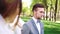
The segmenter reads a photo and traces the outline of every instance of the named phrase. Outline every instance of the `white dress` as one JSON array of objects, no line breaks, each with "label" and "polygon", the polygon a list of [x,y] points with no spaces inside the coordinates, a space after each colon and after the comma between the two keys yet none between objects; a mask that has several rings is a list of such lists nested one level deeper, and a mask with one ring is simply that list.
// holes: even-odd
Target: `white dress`
[{"label": "white dress", "polygon": [[[17,25],[15,30],[17,34],[21,34],[21,28],[19,26],[18,27]],[[19,22],[21,25],[21,27],[23,26],[24,22],[20,17]]]},{"label": "white dress", "polygon": [[8,26],[5,21],[4,19],[1,15],[0,13],[0,34],[14,34],[13,31],[11,31],[8,27]]},{"label": "white dress", "polygon": [[[25,22],[21,18],[19,18],[19,22],[18,22],[19,26],[16,26],[16,28],[15,27],[14,34],[21,34],[21,28],[19,26],[21,26],[22,27]],[[13,28],[13,26],[16,22],[17,20],[18,14],[14,20],[14,22],[12,24],[10,24],[11,28]],[[20,25],[20,24],[22,24]]]}]

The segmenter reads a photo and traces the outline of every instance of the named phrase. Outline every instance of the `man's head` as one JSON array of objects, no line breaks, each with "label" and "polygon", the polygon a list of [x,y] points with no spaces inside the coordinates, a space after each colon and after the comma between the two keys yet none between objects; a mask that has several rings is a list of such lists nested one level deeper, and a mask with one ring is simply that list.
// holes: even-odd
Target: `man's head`
[{"label": "man's head", "polygon": [[40,19],[44,16],[44,5],[40,4],[35,4],[33,7],[32,12],[33,10],[34,16],[35,18]]}]

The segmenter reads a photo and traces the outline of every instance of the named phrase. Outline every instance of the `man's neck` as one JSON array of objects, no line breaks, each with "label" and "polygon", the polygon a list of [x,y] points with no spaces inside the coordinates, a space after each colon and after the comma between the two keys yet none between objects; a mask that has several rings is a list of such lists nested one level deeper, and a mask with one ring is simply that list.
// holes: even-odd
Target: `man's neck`
[{"label": "man's neck", "polygon": [[33,16],[35,19],[39,20],[41,19],[36,17],[38,16]]}]

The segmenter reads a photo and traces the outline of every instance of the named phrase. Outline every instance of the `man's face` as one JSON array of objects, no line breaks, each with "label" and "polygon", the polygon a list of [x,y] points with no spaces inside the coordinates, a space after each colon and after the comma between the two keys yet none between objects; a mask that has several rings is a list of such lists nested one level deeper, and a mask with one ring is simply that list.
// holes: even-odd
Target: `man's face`
[{"label": "man's face", "polygon": [[39,19],[41,19],[44,15],[44,8],[36,8],[35,13],[36,15],[35,16]]}]

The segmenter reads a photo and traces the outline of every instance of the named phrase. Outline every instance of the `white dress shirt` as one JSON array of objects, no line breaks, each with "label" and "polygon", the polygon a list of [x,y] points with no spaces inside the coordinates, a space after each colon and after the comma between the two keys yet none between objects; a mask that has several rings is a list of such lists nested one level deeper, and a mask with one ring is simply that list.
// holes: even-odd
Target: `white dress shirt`
[{"label": "white dress shirt", "polygon": [[5,21],[3,17],[2,17],[0,13],[0,34],[14,34],[8,27],[8,26]]},{"label": "white dress shirt", "polygon": [[39,34],[41,33],[40,23],[37,23],[37,19],[33,17],[32,18],[34,21],[38,30]]}]

